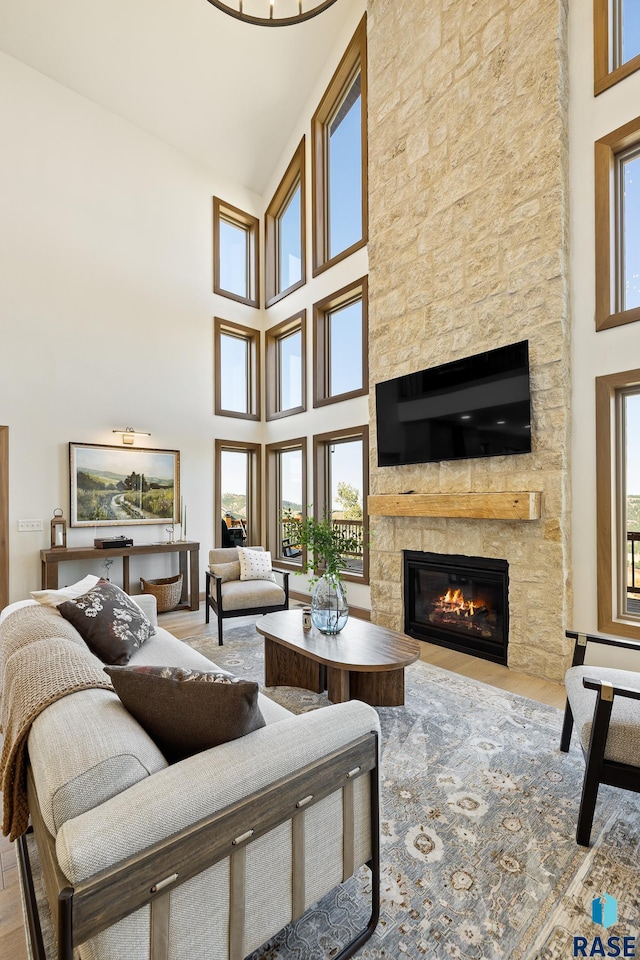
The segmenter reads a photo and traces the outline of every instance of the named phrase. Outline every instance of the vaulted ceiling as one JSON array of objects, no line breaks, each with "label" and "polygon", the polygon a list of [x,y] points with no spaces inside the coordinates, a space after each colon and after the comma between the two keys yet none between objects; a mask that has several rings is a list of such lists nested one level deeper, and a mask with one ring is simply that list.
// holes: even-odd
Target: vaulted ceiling
[{"label": "vaulted ceiling", "polygon": [[220,173],[262,194],[320,73],[343,28],[346,15],[363,5],[362,0],[339,0],[328,11],[306,23],[291,27],[269,28],[244,24],[224,14],[205,0],[5,0],[0,0],[0,49],[6,53],[171,144]]}]

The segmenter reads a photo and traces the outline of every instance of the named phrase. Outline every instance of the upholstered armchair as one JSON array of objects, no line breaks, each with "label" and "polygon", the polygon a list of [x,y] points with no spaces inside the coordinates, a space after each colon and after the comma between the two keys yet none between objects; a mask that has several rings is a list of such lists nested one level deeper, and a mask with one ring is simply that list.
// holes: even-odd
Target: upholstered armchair
[{"label": "upholstered armchair", "polygon": [[576,836],[578,844],[589,846],[592,825],[599,786],[602,783],[640,793],[640,672],[613,668],[606,666],[584,666],[587,644],[596,644],[599,651],[598,660],[607,659],[606,653],[613,649],[640,652],[639,643],[618,638],[588,635],[567,631],[566,636],[575,641],[573,664],[566,674],[565,681],[567,699],[560,748],[563,752],[568,752],[574,721],[585,758],[586,766]]},{"label": "upholstered armchair", "polygon": [[[223,645],[223,620],[227,618],[266,613],[289,609],[289,571],[274,570],[282,579],[282,586],[274,578],[256,579],[241,579],[241,569],[238,549],[234,547],[213,549],[209,553],[209,568],[206,572],[205,623],[210,622],[210,610],[214,611],[218,620],[218,644]],[[263,546],[253,546],[247,550],[264,552]]]}]

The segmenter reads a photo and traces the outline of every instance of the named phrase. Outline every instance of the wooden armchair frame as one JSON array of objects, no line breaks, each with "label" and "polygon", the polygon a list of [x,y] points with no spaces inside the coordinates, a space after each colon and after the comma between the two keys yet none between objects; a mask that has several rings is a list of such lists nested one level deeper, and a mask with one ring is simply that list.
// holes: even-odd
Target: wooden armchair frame
[{"label": "wooden armchair frame", "polygon": [[[283,604],[272,605],[260,607],[225,610],[223,606],[222,587],[222,578],[209,570],[205,571],[206,580],[205,607],[205,622],[210,623],[210,608],[215,612],[218,622],[218,644],[223,646],[223,620],[229,618],[269,613],[289,609],[289,579],[290,571],[274,569],[275,573],[283,577],[283,588],[285,595],[285,600]],[[215,584],[215,594],[211,591],[212,579]]]},{"label": "wooden armchair frame", "polygon": [[[640,691],[614,685],[606,681],[592,679],[585,677],[582,682],[585,688],[596,691],[597,695],[588,750],[583,750],[585,758],[585,772],[576,835],[577,844],[589,846],[592,825],[599,786],[602,783],[640,793],[640,767],[608,760],[604,757],[609,730],[609,726],[615,697],[619,696],[640,701]],[[575,641],[572,666],[583,666],[588,642],[620,649],[628,649],[640,652],[639,643],[617,638],[566,631],[566,636]],[[570,704],[567,698],[560,744],[561,751],[568,752],[574,720]]]},{"label": "wooden armchair frame", "polygon": [[[348,960],[372,935],[378,923],[380,900],[379,736],[374,730],[250,796],[72,887],[57,864],[54,838],[48,833],[40,813],[33,779],[29,784],[30,808],[53,922],[57,933],[57,960],[73,960],[73,949],[147,904],[153,912],[167,909],[169,892],[223,859],[231,857],[229,917],[243,917],[244,888],[243,879],[247,845],[287,821],[292,820],[292,842],[304,843],[304,812],[337,790],[352,792],[355,778],[370,773],[370,832],[371,858],[367,864],[372,874],[371,915],[368,924],[354,936],[333,960]],[[25,834],[18,839],[18,862],[24,884],[28,927],[34,960],[46,960]],[[242,924],[231,922],[229,937],[229,960],[241,960],[245,955]],[[343,840],[345,880],[353,873],[353,835],[346,829]],[[294,877],[293,889],[303,887],[304,857],[293,857],[294,869],[302,870],[302,876]],[[293,897],[292,921],[303,914],[305,905]],[[162,960],[168,949],[166,937],[155,958]]]}]

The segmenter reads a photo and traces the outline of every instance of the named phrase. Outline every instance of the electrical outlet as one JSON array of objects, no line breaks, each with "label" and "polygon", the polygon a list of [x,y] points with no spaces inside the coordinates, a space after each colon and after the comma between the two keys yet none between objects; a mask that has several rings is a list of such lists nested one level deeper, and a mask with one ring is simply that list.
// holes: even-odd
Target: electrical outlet
[{"label": "electrical outlet", "polygon": [[42,519],[28,519],[24,520],[18,520],[18,532],[34,532],[43,531],[43,523]]}]

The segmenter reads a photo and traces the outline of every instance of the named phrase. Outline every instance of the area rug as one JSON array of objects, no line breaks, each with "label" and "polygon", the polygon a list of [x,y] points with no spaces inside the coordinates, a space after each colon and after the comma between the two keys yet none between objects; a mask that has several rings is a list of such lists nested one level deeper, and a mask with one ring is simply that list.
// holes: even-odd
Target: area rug
[{"label": "area rug", "polygon": [[[618,899],[618,923],[605,935],[632,936],[640,933],[640,796],[601,786],[589,851],[575,844],[575,830],[585,762],[575,736],[569,754],[559,752],[562,711],[418,661],[406,669],[405,707],[377,708],[382,727],[382,878],[381,919],[374,937],[356,954],[364,960],[409,957],[528,960],[573,957],[573,936],[592,937],[605,932],[591,921],[591,900],[605,892]],[[361,878],[323,900],[319,914],[306,914],[253,955],[251,960],[308,960],[333,955],[366,918],[359,906],[366,898],[367,870]],[[263,642],[251,620],[232,628],[225,627],[223,648],[212,638],[194,638],[186,641],[220,666],[263,684]],[[265,694],[296,713],[327,705],[327,696],[287,687],[263,688]]]},{"label": "area rug", "polygon": [[[575,844],[575,830],[584,764],[575,738],[569,755],[558,751],[562,712],[418,661],[406,670],[406,706],[378,709],[382,730],[382,881],[380,922],[372,938],[355,955],[363,960],[395,960],[426,957],[471,960],[563,960],[573,956],[573,936],[638,936],[640,913],[640,796],[602,786],[589,851]],[[369,871],[365,870],[322,900],[319,905],[251,955],[250,960],[318,960],[333,957],[367,920]],[[186,641],[220,666],[263,683],[263,647],[252,618],[226,628],[223,648],[212,638],[195,637]],[[297,713],[327,705],[327,696],[287,687],[263,688],[266,695]],[[605,893],[618,899],[618,922],[606,931],[591,921],[591,900]]]}]

